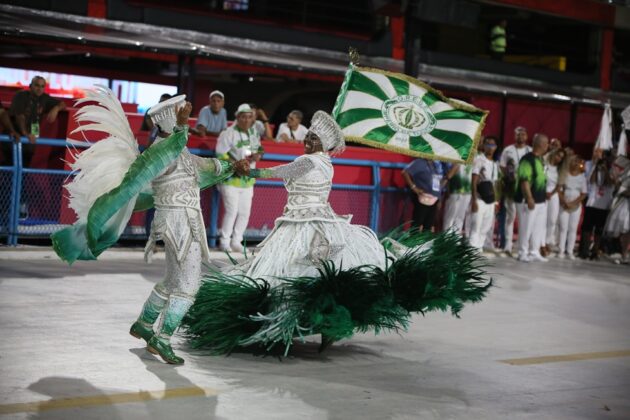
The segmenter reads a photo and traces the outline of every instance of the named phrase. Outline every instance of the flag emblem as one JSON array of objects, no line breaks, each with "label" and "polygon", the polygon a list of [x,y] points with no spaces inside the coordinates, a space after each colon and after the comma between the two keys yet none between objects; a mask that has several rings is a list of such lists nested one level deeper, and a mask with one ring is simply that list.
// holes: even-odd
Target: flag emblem
[{"label": "flag emblem", "polygon": [[382,114],[387,124],[392,130],[406,134],[410,136],[418,136],[431,131],[435,127],[436,119],[427,106],[420,97],[409,95],[401,95],[383,102],[382,109]]},{"label": "flag emblem", "polygon": [[442,93],[407,75],[368,68],[358,67],[351,64],[343,83],[332,114],[341,127],[347,141],[360,143],[417,157],[471,164],[480,138],[487,112],[461,101],[445,97]]}]

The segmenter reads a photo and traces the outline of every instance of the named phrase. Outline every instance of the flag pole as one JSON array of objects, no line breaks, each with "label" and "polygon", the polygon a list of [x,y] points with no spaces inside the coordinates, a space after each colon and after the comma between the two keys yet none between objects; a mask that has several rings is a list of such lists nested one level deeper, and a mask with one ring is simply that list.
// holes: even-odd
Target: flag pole
[{"label": "flag pole", "polygon": [[359,53],[357,49],[350,47],[349,50],[349,56],[350,60],[348,68],[345,74],[344,79],[334,106],[331,115],[335,119],[337,119],[341,107],[345,99],[349,82],[355,67],[359,65]]}]

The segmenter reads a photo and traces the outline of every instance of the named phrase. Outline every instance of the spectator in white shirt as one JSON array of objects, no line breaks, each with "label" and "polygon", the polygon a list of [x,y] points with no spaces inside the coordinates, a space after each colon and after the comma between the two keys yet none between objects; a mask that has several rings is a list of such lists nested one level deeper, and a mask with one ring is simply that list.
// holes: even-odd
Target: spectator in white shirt
[{"label": "spectator in white shirt", "polygon": [[276,138],[276,141],[280,142],[297,143],[303,141],[308,131],[306,127],[301,124],[303,117],[302,111],[294,110],[287,115],[287,122],[280,125]]},{"label": "spectator in white shirt", "polygon": [[501,154],[499,165],[506,184],[511,189],[503,191],[503,204],[505,208],[506,214],[504,229],[505,233],[504,242],[505,240],[504,251],[510,256],[512,252],[514,224],[517,216],[516,205],[514,201],[514,197],[516,178],[516,171],[519,165],[520,159],[528,153],[532,151],[531,147],[527,145],[528,135],[524,127],[519,126],[515,128],[515,144],[507,146]]},{"label": "spectator in white shirt", "polygon": [[573,253],[577,234],[577,230],[582,210],[582,202],[587,195],[587,184],[584,175],[584,163],[583,159],[576,155],[572,155],[568,159],[566,164],[564,164],[559,176],[559,186],[560,184],[559,199],[561,208],[559,218],[560,231],[559,238],[559,247],[558,258],[576,259]]},{"label": "spectator in white shirt", "polygon": [[471,223],[470,244],[481,251],[483,247],[488,231],[494,227],[494,223],[496,208],[496,203],[495,184],[498,179],[499,173],[498,165],[493,161],[493,156],[497,146],[496,141],[493,137],[485,137],[483,145],[483,154],[478,155],[475,159],[472,171]]},{"label": "spectator in white shirt", "polygon": [[610,153],[606,153],[601,149],[596,149],[594,152],[590,171],[586,173],[587,177],[588,195],[581,229],[579,253],[580,258],[598,259],[601,238],[606,220],[613,201],[613,195],[615,187],[615,182]]}]

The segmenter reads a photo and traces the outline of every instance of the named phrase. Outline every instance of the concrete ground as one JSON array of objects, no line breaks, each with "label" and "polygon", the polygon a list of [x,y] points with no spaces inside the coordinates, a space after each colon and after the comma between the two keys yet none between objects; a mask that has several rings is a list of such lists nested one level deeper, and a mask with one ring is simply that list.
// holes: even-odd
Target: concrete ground
[{"label": "concrete ground", "polygon": [[180,337],[174,347],[187,361],[180,368],[167,365],[146,352],[141,342],[128,335],[128,330],[155,282],[160,280],[165,262],[159,258],[152,266],[142,263],[139,252],[106,253],[102,262],[80,262],[70,267],[54,259],[50,251],[12,250],[0,248],[0,418],[35,419],[391,419],[630,419],[630,267],[607,263],[559,260],[526,264],[505,258],[493,259],[496,286],[484,302],[465,308],[461,320],[439,312],[416,317],[407,334],[357,335],[318,355],[316,338],[295,345],[289,357],[281,359],[241,353],[217,358],[188,348]]}]

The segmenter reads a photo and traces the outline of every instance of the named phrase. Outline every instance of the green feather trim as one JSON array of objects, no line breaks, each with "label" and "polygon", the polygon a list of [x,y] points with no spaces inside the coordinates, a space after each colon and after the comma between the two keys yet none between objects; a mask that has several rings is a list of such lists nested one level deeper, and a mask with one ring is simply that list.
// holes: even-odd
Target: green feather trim
[{"label": "green feather trim", "polygon": [[215,354],[230,354],[244,340],[259,330],[262,325],[250,318],[256,314],[270,312],[270,286],[265,280],[254,280],[248,277],[230,276],[215,271],[205,278],[197,294],[195,302],[182,322],[182,326],[193,347],[209,349]]},{"label": "green feather trim", "polygon": [[[424,313],[434,310],[450,311],[457,317],[465,304],[481,301],[493,283],[485,278],[484,261],[466,241],[454,232],[435,234],[403,232],[399,230],[390,238],[408,247],[407,252],[397,259],[391,258],[385,270],[369,264],[349,269],[337,268],[332,261],[322,261],[318,276],[280,279],[280,284],[270,289],[267,281],[240,276],[231,276],[216,272],[205,280],[198,294],[197,299],[184,323],[193,346],[207,348],[218,354],[229,353],[238,346],[262,345],[268,350],[277,345],[283,345],[287,353],[294,339],[313,334],[321,334],[332,341],[350,337],[356,332],[394,330],[407,330],[412,312]],[[432,245],[424,250],[418,247],[430,241]]]}]

